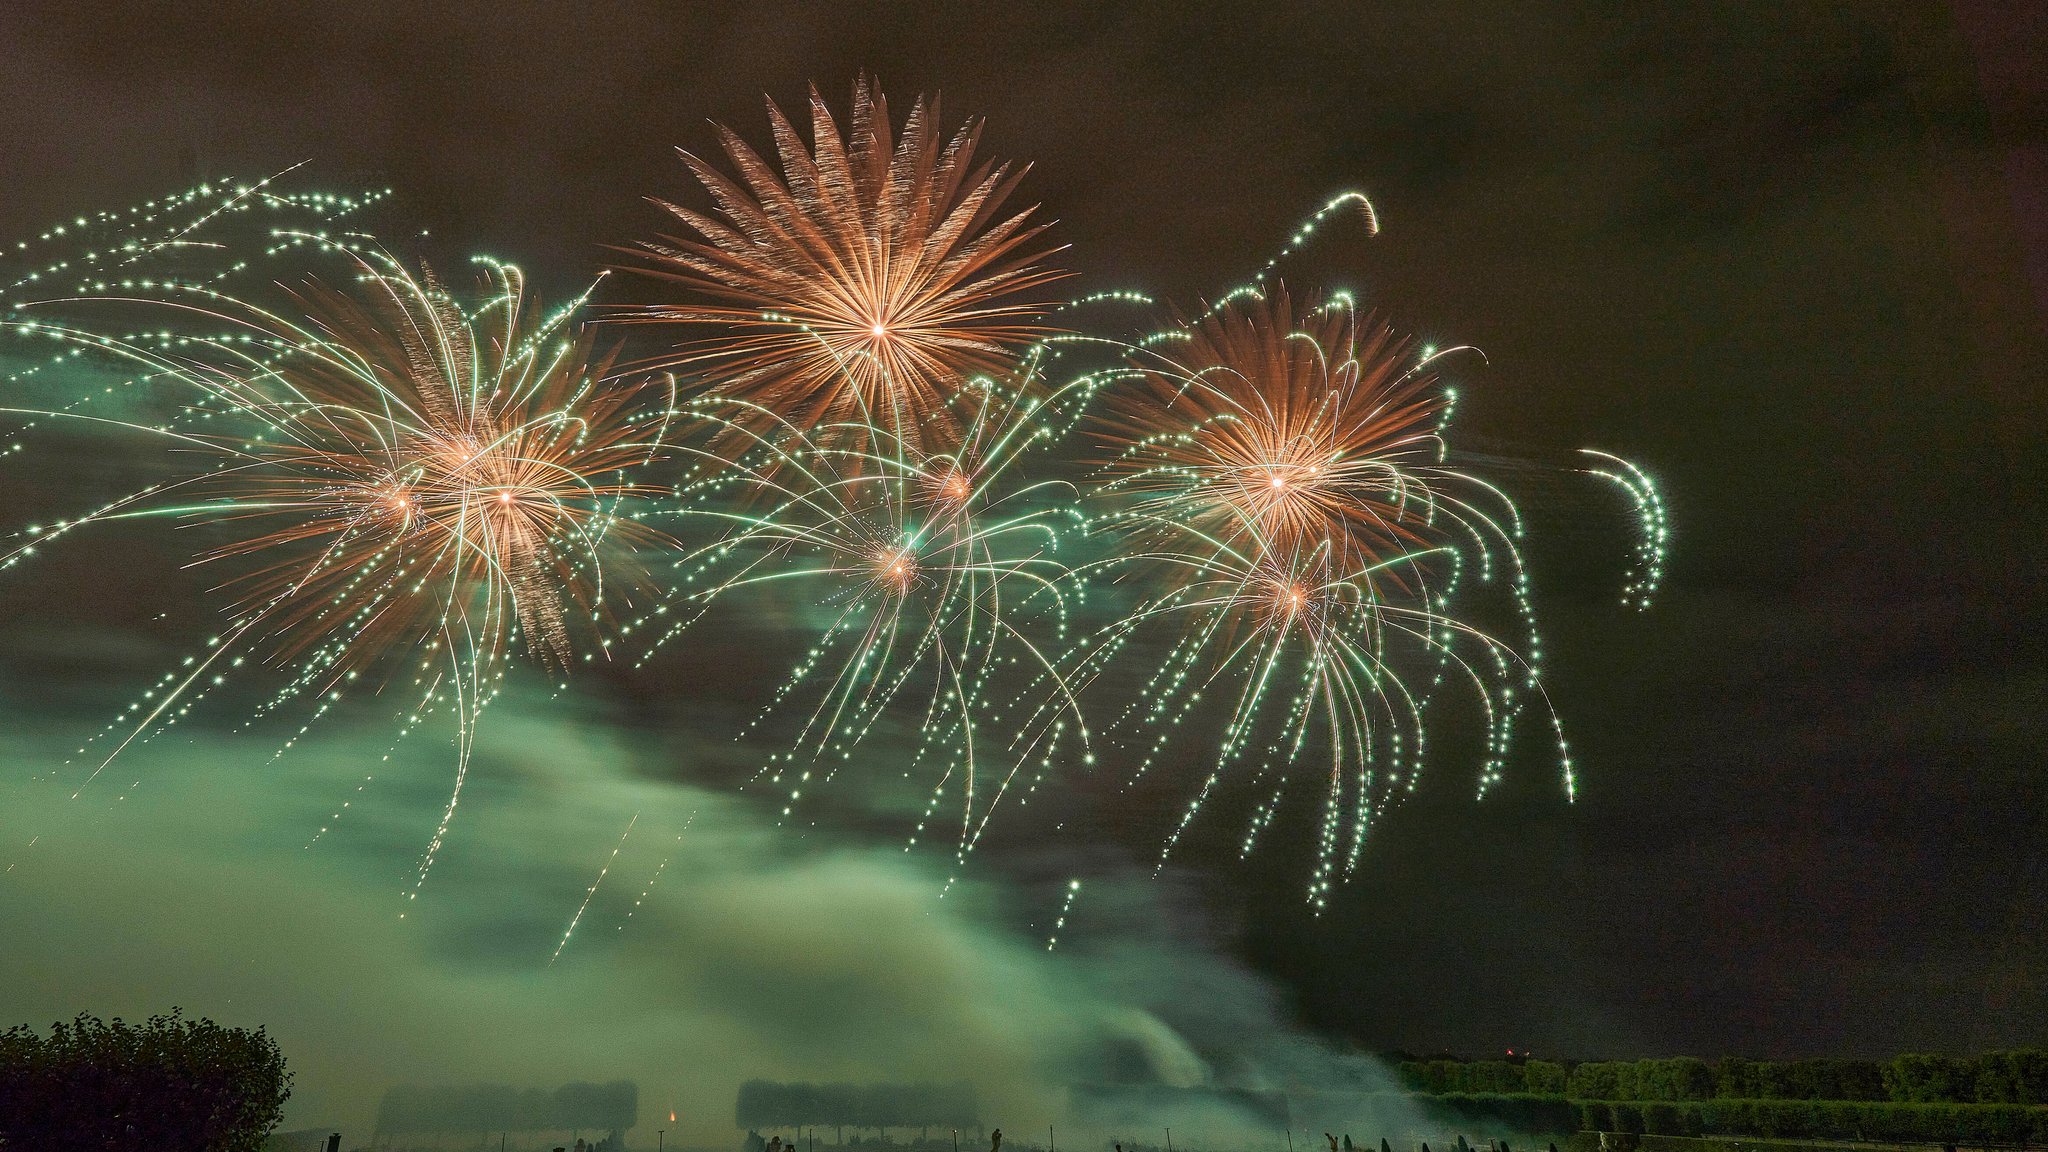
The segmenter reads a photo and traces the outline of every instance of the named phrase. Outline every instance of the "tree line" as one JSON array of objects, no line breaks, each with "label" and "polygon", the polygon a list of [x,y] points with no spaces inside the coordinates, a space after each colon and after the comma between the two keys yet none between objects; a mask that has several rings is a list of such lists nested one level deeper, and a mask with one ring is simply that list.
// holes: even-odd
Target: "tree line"
[{"label": "tree line", "polygon": [[[1699,1137],[1725,1136],[1793,1140],[1841,1140],[1874,1142],[2039,1145],[2048,1142],[2048,1107],[2027,1104],[1739,1099],[1672,1101],[1580,1101],[1554,1095],[1455,1093],[1422,1097],[1434,1118],[1481,1130],[1564,1135],[1576,1131]],[[1358,1102],[1370,1108],[1379,1097],[1369,1096]],[[1407,1094],[1399,1100],[1413,1104],[1419,1097]],[[1394,1108],[1400,1101],[1388,1099],[1384,1106]]]},{"label": "tree line", "polygon": [[1596,1101],[1698,1101],[1721,1100],[1883,1102],[1903,1104],[1963,1104],[2048,1105],[2048,1050],[2013,1050],[1966,1056],[1903,1054],[1887,1060],[1825,1059],[1762,1061],[1731,1057],[1712,1062],[1690,1057],[1568,1063],[1539,1060],[1452,1060],[1404,1061],[1398,1066],[1402,1083],[1409,1091],[1434,1095],[1467,1094],[1527,1094]]},{"label": "tree line", "polygon": [[387,1090],[380,1103],[375,1130],[382,1134],[572,1130],[625,1131],[638,1123],[638,1084],[622,1080],[602,1084],[571,1082],[550,1091],[538,1088],[520,1089],[507,1085],[430,1086],[400,1085]]}]

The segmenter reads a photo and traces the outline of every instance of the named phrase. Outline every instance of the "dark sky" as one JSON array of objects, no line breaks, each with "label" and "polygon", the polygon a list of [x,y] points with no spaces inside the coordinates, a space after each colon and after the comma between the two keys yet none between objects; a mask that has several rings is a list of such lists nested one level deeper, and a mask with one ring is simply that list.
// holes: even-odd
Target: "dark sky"
[{"label": "dark sky", "polygon": [[[764,138],[763,93],[791,106],[814,79],[836,103],[865,68],[898,100],[938,90],[949,118],[985,115],[987,152],[1035,162],[1023,196],[1044,203],[1085,282],[1190,301],[1236,284],[1333,192],[1367,190],[1385,225],[1375,240],[1338,237],[1287,270],[1290,282],[1354,287],[1428,340],[1480,345],[1489,363],[1466,378],[1460,428],[1490,451],[1538,462],[1592,444],[1635,458],[1660,478],[1677,526],[1668,590],[1647,617],[1612,607],[1626,537],[1593,494],[1567,499],[1531,547],[1558,702],[1582,765],[1580,801],[1566,807],[1539,756],[1525,756],[1506,789],[1475,806],[1459,766],[1383,826],[1361,875],[1317,922],[1295,900],[1306,853],[1283,847],[1242,866],[1202,847],[1157,894],[1166,944],[1249,965],[1276,1021],[1370,1049],[1773,1056],[2039,1044],[2048,1032],[2048,661],[2044,201],[2043,22],[1992,6],[1588,5],[1112,5],[614,5],[574,17],[538,4],[463,8],[405,4],[9,5],[1,13],[0,237],[176,188],[191,174],[266,172],[306,159],[341,184],[374,178],[439,242],[514,258],[566,289],[660,222],[642,197],[687,194],[672,147],[712,148],[711,119]],[[202,633],[105,626],[107,599],[175,595],[81,560],[61,591],[0,588],[0,676],[27,775],[149,679],[153,658]],[[0,997],[0,1022],[88,1006],[88,990],[139,1011],[149,982],[109,971],[69,987],[61,947],[123,947],[124,873],[51,875],[9,895],[9,923],[67,941],[31,958],[5,950]],[[686,677],[625,689],[635,783],[695,784],[680,746],[724,739]],[[1103,819],[1106,852],[1142,860],[1170,811]],[[435,969],[457,998],[505,974],[481,961]],[[400,857],[436,786],[424,768],[418,806],[386,847]],[[585,875],[620,801],[563,867]],[[93,623],[101,661],[49,637]],[[310,805],[356,771],[338,746]],[[162,835],[181,845],[212,835],[190,812]],[[20,805],[0,818],[12,843],[41,828]],[[87,855],[110,828],[79,819],[70,834]],[[191,948],[203,973],[213,954],[167,930],[149,948]],[[219,898],[193,896],[198,934]]]}]

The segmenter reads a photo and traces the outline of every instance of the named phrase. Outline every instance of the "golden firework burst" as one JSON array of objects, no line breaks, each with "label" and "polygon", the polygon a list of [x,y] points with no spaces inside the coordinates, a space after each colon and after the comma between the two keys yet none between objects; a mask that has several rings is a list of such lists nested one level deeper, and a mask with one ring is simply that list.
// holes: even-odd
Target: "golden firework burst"
[{"label": "golden firework burst", "polygon": [[713,373],[721,393],[758,404],[798,427],[852,429],[871,424],[917,448],[943,450],[956,442],[963,421],[950,407],[963,382],[977,375],[1003,375],[1019,349],[1047,332],[1038,322],[1048,305],[1033,292],[1066,274],[1041,262],[1054,250],[1037,244],[1046,225],[1029,222],[1035,207],[1003,214],[1026,167],[973,162],[981,125],[971,121],[948,138],[940,135],[938,101],[917,100],[897,137],[881,92],[864,77],[854,87],[850,124],[844,134],[814,87],[809,94],[813,140],[809,148],[775,102],[767,103],[780,173],[731,130],[718,129],[737,179],[686,151],[682,158],[716,204],[711,214],[662,203],[695,234],[642,243],[642,272],[684,289],[684,300],[625,309],[619,319],[679,325],[687,334],[668,361]]},{"label": "golden firework burst", "polygon": [[1438,428],[1446,401],[1432,373],[1387,326],[1361,319],[1343,302],[1296,312],[1285,289],[1235,300],[1185,330],[1184,337],[1141,354],[1132,386],[1109,392],[1103,439],[1116,450],[1117,486],[1146,495],[1145,511],[1228,541],[1258,540],[1265,547],[1296,555],[1324,545],[1334,563],[1361,565],[1419,543],[1434,493],[1417,476],[1439,460]]}]

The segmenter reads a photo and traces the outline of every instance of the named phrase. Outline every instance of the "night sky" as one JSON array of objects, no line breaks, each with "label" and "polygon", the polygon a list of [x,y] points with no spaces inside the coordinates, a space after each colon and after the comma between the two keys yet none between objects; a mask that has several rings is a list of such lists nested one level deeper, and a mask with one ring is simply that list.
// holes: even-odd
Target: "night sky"
[{"label": "night sky", "polygon": [[[1773,6],[1486,5],[944,6],[615,5],[570,18],[541,5],[354,4],[318,10],[241,1],[199,6],[14,4],[0,10],[0,238],[180,188],[193,176],[271,172],[303,160],[332,185],[389,184],[424,253],[484,251],[520,262],[559,298],[663,222],[644,197],[692,194],[674,147],[714,150],[713,120],[764,141],[763,93],[791,108],[814,79],[838,108],[864,69],[898,102],[938,91],[948,120],[986,116],[985,152],[1033,162],[1021,199],[1044,204],[1079,282],[1192,304],[1239,283],[1336,191],[1367,191],[1385,226],[1372,240],[1341,230],[1284,271],[1290,285],[1349,287],[1424,340],[1485,350],[1461,378],[1460,434],[1540,499],[1532,559],[1555,699],[1581,766],[1579,802],[1566,805],[1534,740],[1502,789],[1475,805],[1465,763],[1444,759],[1424,792],[1381,824],[1359,875],[1316,920],[1298,899],[1314,833],[1311,800],[1284,814],[1270,850],[1240,865],[1223,818],[1156,882],[1148,862],[1175,809],[1117,810],[1115,793],[1076,782],[1083,828],[1056,849],[1018,841],[938,906],[945,861],[903,856],[891,802],[857,797],[800,836],[771,828],[730,737],[749,710],[751,638],[730,627],[652,676],[596,675],[556,699],[531,686],[495,708],[447,854],[413,920],[396,920],[397,893],[445,798],[445,747],[409,746],[333,842],[301,847],[390,741],[380,718],[343,716],[273,764],[281,730],[245,732],[232,705],[122,761],[114,787],[69,803],[63,757],[199,639],[219,605],[164,533],[126,529],[75,542],[0,585],[0,924],[0,1024],[167,1008],[273,1027],[300,1076],[288,1122],[366,1124],[378,1092],[396,1080],[639,1078],[645,1114],[669,1098],[704,1143],[728,1141],[731,1085],[747,1075],[860,1079],[951,1075],[963,1050],[1013,1091],[1018,1126],[1108,1038],[1140,1037],[1162,1079],[1219,1082],[1336,1049],[1607,1055],[1850,1055],[2039,1044],[2048,1032],[2048,546],[2048,156],[2047,21],[1973,3],[1781,13]],[[1658,476],[1676,524],[1667,589],[1647,616],[1615,607],[1629,527],[1612,492],[1577,486],[1550,464],[1587,444],[1623,453]],[[34,452],[0,461],[4,529],[70,504]],[[632,813],[642,816],[578,941],[553,969],[546,955]],[[1068,874],[1092,877],[1068,951],[1042,952],[1052,891]],[[657,895],[619,931],[631,898],[672,847]]]}]

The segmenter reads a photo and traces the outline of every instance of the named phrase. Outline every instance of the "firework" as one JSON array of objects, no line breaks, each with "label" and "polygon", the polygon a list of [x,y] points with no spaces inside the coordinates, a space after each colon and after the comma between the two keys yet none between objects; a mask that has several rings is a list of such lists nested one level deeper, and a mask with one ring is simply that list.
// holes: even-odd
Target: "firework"
[{"label": "firework", "polygon": [[[1119,554],[1084,567],[1082,575],[1132,579],[1152,589],[1121,619],[1092,633],[1073,657],[1072,681],[1091,681],[1156,627],[1173,638],[1119,720],[1158,728],[1135,773],[1146,774],[1205,698],[1225,697],[1218,754],[1161,853],[1161,863],[1233,766],[1271,787],[1244,835],[1247,853],[1270,821],[1291,773],[1319,754],[1325,817],[1309,899],[1321,908],[1336,874],[1353,868],[1376,812],[1412,788],[1422,767],[1429,705],[1447,676],[1471,685],[1487,722],[1486,753],[1478,776],[1481,795],[1500,777],[1523,694],[1542,697],[1515,508],[1494,486],[1449,464],[1442,436],[1452,398],[1431,369],[1437,356],[1415,354],[1384,326],[1360,321],[1343,297],[1297,315],[1284,291],[1242,293],[1169,339],[1146,342],[1120,388],[1110,391],[1103,438],[1114,452],[1095,497],[1109,504],[1095,525],[1125,542]],[[1448,614],[1455,592],[1474,575],[1481,584],[1507,583],[1527,628],[1526,653]],[[1571,767],[1560,737],[1560,764],[1569,788]]]},{"label": "firework", "polygon": [[693,334],[672,359],[710,373],[718,392],[777,418],[745,425],[758,433],[784,424],[851,435],[873,425],[917,450],[951,451],[966,421],[954,405],[969,379],[1003,373],[1019,349],[1038,337],[1044,305],[1033,291],[1064,275],[1040,262],[1049,254],[1028,208],[1005,216],[1003,206],[1026,169],[973,162],[980,126],[969,122],[948,139],[940,134],[938,102],[917,101],[897,137],[882,93],[863,77],[854,88],[850,122],[844,134],[814,87],[810,95],[813,142],[808,149],[778,105],[767,103],[780,173],[729,129],[719,129],[737,180],[685,151],[682,158],[716,203],[711,215],[663,203],[695,236],[644,243],[641,271],[682,288],[692,299],[624,311],[623,319],[681,325]]},{"label": "firework", "polygon": [[[947,795],[959,796],[963,854],[1027,761],[1044,770],[1061,739],[1087,736],[1071,696],[1038,710],[1031,723],[991,736],[1010,704],[991,690],[1005,666],[1021,663],[1043,675],[1054,665],[1044,646],[1060,642],[1076,590],[1063,587],[1057,551],[1064,530],[1078,527],[1072,487],[1062,481],[1023,482],[1012,475],[1020,458],[1053,435],[1046,404],[985,383],[978,387],[956,449],[932,455],[880,426],[800,428],[744,402],[716,395],[697,399],[688,410],[718,427],[713,443],[746,445],[737,454],[712,453],[707,476],[683,488],[682,518],[719,527],[718,539],[681,557],[676,591],[651,652],[695,622],[706,608],[755,587],[809,588],[825,614],[817,636],[751,729],[799,700],[807,701],[789,751],[772,756],[762,776],[788,792],[782,815],[791,816],[807,785],[822,784],[897,705],[914,702],[920,743],[911,763],[943,762],[912,846]],[[981,764],[993,748],[1002,769],[986,784]]]},{"label": "firework", "polygon": [[[1498,783],[1529,700],[1548,716],[1567,796],[1575,770],[1543,688],[1519,509],[1447,447],[1454,398],[1435,349],[1415,347],[1338,295],[1299,305],[1271,277],[1332,213],[1356,208],[1371,231],[1378,217],[1357,193],[1330,200],[1251,281],[1190,321],[1132,344],[1052,331],[1039,290],[1059,277],[1032,211],[1004,208],[1024,170],[976,162],[977,124],[943,136],[936,103],[917,102],[898,131],[879,92],[861,80],[844,132],[813,90],[810,144],[771,101],[773,164],[721,128],[732,175],[684,154],[715,206],[705,213],[665,204],[692,234],[641,245],[642,272],[678,288],[678,302],[619,310],[616,319],[673,326],[682,342],[650,363],[700,372],[702,393],[679,407],[671,376],[621,372],[569,309],[541,313],[516,268],[483,260],[485,292],[464,298],[334,222],[374,200],[279,192],[269,181],[211,188],[53,230],[38,243],[90,242],[12,279],[6,330],[62,350],[9,376],[11,412],[28,423],[122,430],[178,448],[178,473],[54,525],[31,526],[0,549],[0,571],[77,530],[124,521],[164,519],[207,539],[194,563],[221,575],[228,625],[107,730],[112,753],[175,723],[247,659],[276,665],[286,683],[258,712],[308,701],[314,723],[358,683],[407,683],[403,737],[430,714],[455,720],[455,780],[408,896],[416,898],[455,817],[477,724],[519,647],[554,674],[609,649],[580,639],[619,616],[644,645],[641,664],[711,610],[798,606],[816,629],[749,732],[776,726],[787,738],[759,774],[787,819],[874,735],[906,721],[930,788],[908,850],[957,805],[956,858],[973,850],[1006,794],[1031,792],[1066,759],[1094,760],[1078,693],[1125,686],[1109,730],[1135,743],[1134,777],[1165,763],[1173,738],[1216,740],[1160,857],[1162,866],[1212,795],[1243,786],[1255,797],[1242,848],[1250,853],[1297,777],[1313,777],[1323,804],[1311,903],[1354,869],[1376,816],[1417,787],[1437,697],[1469,694],[1484,724],[1477,792]],[[1644,531],[1622,597],[1641,608],[1658,588],[1669,524],[1654,482],[1626,460],[1592,451],[1585,471],[1624,489]],[[644,525],[658,494],[632,477],[663,454],[689,462],[658,508],[682,537],[668,590],[640,601],[639,557],[676,542]],[[104,394],[33,408],[24,398],[83,354],[131,369]],[[258,254],[340,258],[348,289],[306,278],[265,306],[245,284],[268,281]],[[1093,484],[1029,476],[1078,425],[1101,389]],[[1080,346],[1117,361],[1051,387],[1055,360]],[[218,233],[274,212],[282,223],[254,246],[224,243]],[[562,954],[633,826],[630,822],[553,952]],[[1046,943],[1056,947],[1081,886],[1073,879]],[[1107,599],[1114,618],[1079,627],[1083,609]],[[671,422],[705,431],[700,443],[672,443]]]},{"label": "firework", "polygon": [[370,667],[416,660],[412,717],[446,707],[458,720],[457,780],[413,887],[415,896],[448,829],[464,781],[476,719],[498,688],[506,653],[518,641],[558,672],[570,661],[572,624],[604,617],[607,559],[654,536],[620,509],[644,493],[623,474],[658,452],[672,410],[669,390],[650,384],[603,383],[610,361],[569,327],[574,308],[546,316],[534,304],[517,268],[486,261],[485,299],[468,310],[424,271],[415,275],[373,245],[322,243],[345,257],[358,286],[346,293],[308,282],[277,310],[238,300],[200,282],[160,280],[143,296],[121,288],[50,305],[136,308],[214,326],[210,335],[160,329],[148,339],[113,337],[74,323],[33,322],[21,328],[136,365],[157,389],[170,382],[187,388],[175,422],[122,425],[211,457],[213,464],[123,498],[60,529],[139,518],[165,518],[224,537],[197,562],[228,570],[229,623],[203,656],[152,689],[147,706],[100,767],[143,734],[185,715],[194,698],[257,647],[286,672],[287,685],[264,710],[296,696],[317,700],[321,715]]},{"label": "firework", "polygon": [[1447,401],[1430,371],[1386,326],[1362,322],[1346,304],[1307,309],[1298,319],[1284,288],[1268,296],[1243,297],[1140,356],[1138,379],[1110,394],[1106,441],[1120,449],[1110,489],[1142,494],[1138,512],[1238,543],[1254,535],[1268,547],[1296,554],[1327,544],[1333,562],[1370,565],[1375,558],[1422,543],[1421,525],[1431,512],[1427,491],[1415,487],[1416,470],[1434,464],[1441,451],[1437,432]]}]

